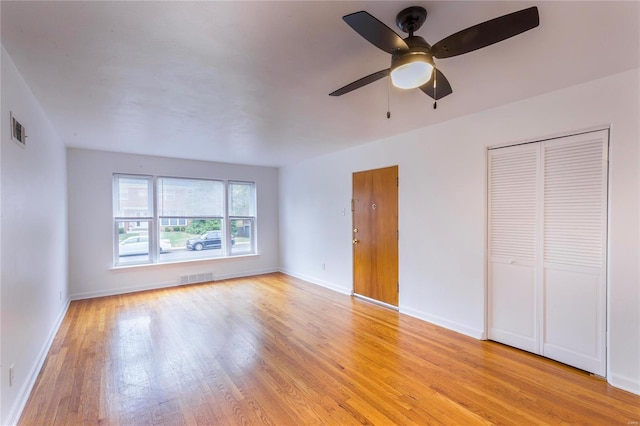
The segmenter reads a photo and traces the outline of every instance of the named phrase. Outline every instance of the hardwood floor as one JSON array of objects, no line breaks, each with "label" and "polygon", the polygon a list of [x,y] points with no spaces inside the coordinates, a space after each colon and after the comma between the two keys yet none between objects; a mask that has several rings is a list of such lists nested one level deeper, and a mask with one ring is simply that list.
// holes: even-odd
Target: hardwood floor
[{"label": "hardwood floor", "polygon": [[267,425],[436,424],[598,424],[638,425],[640,418],[640,397],[617,389],[581,371],[495,343],[475,340],[378,306],[315,286],[282,274],[269,275],[73,302],[54,342],[21,419],[20,425],[73,424],[155,425],[204,424],[263,424]]}]

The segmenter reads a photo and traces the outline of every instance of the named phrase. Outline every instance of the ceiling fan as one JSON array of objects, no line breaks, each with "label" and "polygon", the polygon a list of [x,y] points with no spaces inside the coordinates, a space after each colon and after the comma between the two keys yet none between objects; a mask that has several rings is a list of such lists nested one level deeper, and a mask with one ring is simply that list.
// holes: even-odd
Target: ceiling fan
[{"label": "ceiling fan", "polygon": [[436,101],[452,93],[451,85],[441,71],[435,67],[434,58],[441,59],[464,54],[504,40],[539,26],[539,17],[537,7],[531,7],[484,22],[460,31],[445,38],[432,46],[421,37],[414,34],[426,20],[427,12],[423,7],[414,6],[404,9],[396,15],[397,28],[410,35],[403,39],[394,31],[366,11],[361,11],[344,16],[343,20],[360,35],[375,46],[392,55],[390,68],[376,72],[353,82],[331,93],[330,96],[340,96],[390,75],[393,86],[405,89],[419,88]]}]

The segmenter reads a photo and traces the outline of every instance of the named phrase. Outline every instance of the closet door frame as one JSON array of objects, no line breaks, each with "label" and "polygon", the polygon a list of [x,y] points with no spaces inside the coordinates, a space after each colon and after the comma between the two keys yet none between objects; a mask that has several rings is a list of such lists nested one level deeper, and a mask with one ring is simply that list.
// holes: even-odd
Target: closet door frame
[{"label": "closet door frame", "polygon": [[[600,365],[592,368],[577,366],[600,376],[606,377],[608,370],[608,362],[607,349],[609,345],[608,336],[609,313],[608,304],[608,233],[609,223],[608,212],[610,200],[608,196],[610,171],[608,162],[610,143],[610,132],[608,127],[598,127],[579,132],[542,139],[510,144],[492,146],[487,148],[487,178],[486,195],[487,217],[485,230],[487,253],[486,258],[485,335],[487,339],[492,339],[492,302],[493,298],[492,287],[493,272],[491,242],[491,178],[491,151],[503,148],[537,144],[540,151],[537,164],[538,172],[536,204],[536,251],[534,279],[535,283],[534,305],[536,305],[535,328],[536,343],[533,349],[524,349],[529,351],[553,358],[553,354],[545,354],[547,309],[545,305],[547,295],[545,278],[547,263],[545,259],[545,225],[544,221],[545,197],[545,148],[554,144],[557,139],[560,144],[570,144],[572,139],[591,134],[602,141],[602,199],[601,234],[602,262],[598,276],[599,281],[597,292],[598,307],[597,320],[597,349]],[[566,266],[567,270],[579,270],[579,267]]]}]

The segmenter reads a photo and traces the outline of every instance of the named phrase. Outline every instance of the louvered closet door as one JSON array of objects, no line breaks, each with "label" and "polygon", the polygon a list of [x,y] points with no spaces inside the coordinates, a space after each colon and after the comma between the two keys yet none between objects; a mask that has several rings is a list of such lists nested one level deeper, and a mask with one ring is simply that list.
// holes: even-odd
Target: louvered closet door
[{"label": "louvered closet door", "polygon": [[489,212],[488,235],[489,239],[488,292],[488,335],[491,339],[551,358],[602,376],[606,375],[606,281],[607,165],[608,131],[599,131],[537,143],[489,150]]},{"label": "louvered closet door", "polygon": [[536,258],[536,217],[538,169],[538,147],[534,145],[523,145],[489,151],[489,254],[489,272],[488,329],[489,338],[527,351],[538,352],[538,320],[536,302],[535,266]]},{"label": "louvered closet door", "polygon": [[564,138],[560,141],[545,142],[542,147],[544,167],[544,249],[544,329],[542,354],[546,356],[602,376],[606,374],[605,352],[606,346],[606,220],[607,156],[608,136],[606,130],[582,135]]}]

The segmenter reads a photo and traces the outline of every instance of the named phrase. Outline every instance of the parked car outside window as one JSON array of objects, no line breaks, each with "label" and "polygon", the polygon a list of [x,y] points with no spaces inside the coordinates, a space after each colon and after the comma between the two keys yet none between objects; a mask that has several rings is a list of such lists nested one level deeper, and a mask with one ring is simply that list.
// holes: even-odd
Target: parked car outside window
[{"label": "parked car outside window", "polygon": [[[205,232],[198,237],[187,240],[186,245],[187,250],[195,250],[199,251],[205,249],[220,249],[222,246],[222,232],[219,230],[216,230]],[[234,245],[235,243],[235,238],[233,235],[231,238],[231,244]]]},{"label": "parked car outside window", "polygon": [[[149,246],[148,236],[134,236],[125,239],[119,243],[119,256],[127,256],[148,254]],[[171,242],[167,239],[162,239],[160,242],[160,253],[167,253],[171,248]]]}]

